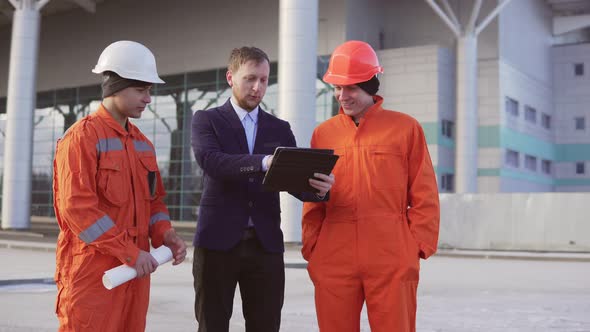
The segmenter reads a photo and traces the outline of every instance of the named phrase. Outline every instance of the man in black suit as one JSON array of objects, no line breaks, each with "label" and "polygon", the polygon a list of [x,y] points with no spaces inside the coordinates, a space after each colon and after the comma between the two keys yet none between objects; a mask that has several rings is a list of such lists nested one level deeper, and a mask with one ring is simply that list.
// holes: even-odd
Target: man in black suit
[{"label": "man in black suit", "polygon": [[[279,332],[285,280],[283,254],[284,250],[283,235],[280,226],[280,210],[279,193],[262,191],[262,182],[265,172],[272,162],[272,154],[277,146],[295,147],[296,141],[288,122],[279,119],[267,113],[259,107],[268,83],[270,68],[268,56],[260,49],[253,47],[244,47],[233,50],[230,56],[226,79],[232,90],[232,97],[222,106],[194,113],[192,124],[192,144],[197,162],[203,170],[204,184],[194,242],[195,248],[193,267],[195,298],[195,314],[201,331],[217,332],[228,331],[236,285],[239,284],[243,305],[243,311],[247,332]],[[315,193],[290,193],[302,201],[321,201],[327,199],[326,195],[334,182],[334,177],[318,173],[308,183],[319,191]]]}]

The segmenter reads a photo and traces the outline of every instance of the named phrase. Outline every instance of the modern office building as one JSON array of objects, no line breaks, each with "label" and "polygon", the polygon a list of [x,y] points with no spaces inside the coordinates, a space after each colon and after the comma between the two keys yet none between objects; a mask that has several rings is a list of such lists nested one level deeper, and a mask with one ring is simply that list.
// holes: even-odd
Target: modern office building
[{"label": "modern office building", "polygon": [[[146,44],[156,54],[159,72],[167,84],[155,87],[153,101],[140,120],[134,121],[155,144],[173,220],[194,220],[200,194],[200,172],[190,149],[190,118],[195,111],[224,103],[231,93],[225,79],[226,62],[231,48],[252,44],[267,51],[272,61],[272,78],[262,107],[292,123],[300,146],[306,146],[314,126],[338,111],[329,86],[320,81],[332,50],[345,40],[357,39],[369,42],[378,52],[384,69],[380,93],[385,99],[384,107],[408,113],[420,121],[426,134],[441,192],[470,193],[570,191],[590,191],[590,0],[281,0],[217,1],[97,0],[0,0],[0,166],[3,176],[3,205],[30,204],[32,215],[52,216],[51,177],[54,142],[78,119],[94,110],[100,101],[100,78],[90,72],[103,48],[115,40],[130,39]],[[13,193],[32,199],[12,201],[5,196]],[[31,182],[30,195],[24,183]]]}]

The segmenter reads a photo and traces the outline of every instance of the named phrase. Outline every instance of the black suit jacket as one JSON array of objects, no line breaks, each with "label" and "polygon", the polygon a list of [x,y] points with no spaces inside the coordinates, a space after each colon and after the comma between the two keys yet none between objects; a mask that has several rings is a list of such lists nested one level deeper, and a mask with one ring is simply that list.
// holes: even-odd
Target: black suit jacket
[{"label": "black suit jacket", "polygon": [[[258,238],[268,252],[284,252],[283,236],[280,226],[280,205],[278,192],[267,192],[262,190],[262,181],[265,174],[262,170],[262,161],[265,156],[272,154],[277,146],[295,147],[297,143],[288,123],[260,109],[258,115],[258,126],[252,155],[249,154],[247,142],[243,126],[229,100],[223,106],[195,112],[192,122],[192,145],[196,160],[203,171],[204,188],[201,199],[194,242],[195,246],[216,250],[229,250],[239,242],[251,216]],[[301,200],[308,201],[319,201],[314,193],[290,193]]]}]

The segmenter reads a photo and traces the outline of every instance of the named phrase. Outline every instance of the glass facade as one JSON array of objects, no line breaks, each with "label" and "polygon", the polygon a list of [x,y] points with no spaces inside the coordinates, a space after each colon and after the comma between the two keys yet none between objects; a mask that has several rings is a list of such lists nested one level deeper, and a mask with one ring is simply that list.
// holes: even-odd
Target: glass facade
[{"label": "glass facade", "polygon": [[[166,84],[155,86],[152,91],[152,102],[146,109],[141,118],[131,120],[152,142],[155,146],[159,167],[167,193],[166,201],[173,221],[195,221],[202,188],[201,177],[202,173],[194,158],[191,145],[191,120],[194,112],[223,104],[231,95],[231,90],[226,81],[224,67],[212,70],[171,75],[162,77]],[[34,118],[33,160],[32,175],[32,198],[31,215],[54,217],[52,201],[52,164],[55,148],[55,143],[71,125],[81,118],[96,110],[101,100],[101,85],[93,85],[37,93],[37,105]],[[318,123],[332,116],[338,109],[333,97],[332,87],[316,79],[316,119]],[[266,95],[261,105],[268,112],[277,115],[278,101],[277,66],[275,62],[271,66],[271,75]],[[6,98],[0,98],[0,175],[3,174],[4,134],[6,123]],[[323,67],[323,61],[319,60],[319,67]],[[325,69],[319,68],[318,73],[323,73]]]}]

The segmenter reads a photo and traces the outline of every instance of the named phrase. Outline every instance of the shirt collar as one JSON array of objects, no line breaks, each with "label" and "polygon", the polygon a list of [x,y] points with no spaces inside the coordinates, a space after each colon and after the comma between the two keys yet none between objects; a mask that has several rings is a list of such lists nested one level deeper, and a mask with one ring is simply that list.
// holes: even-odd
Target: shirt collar
[{"label": "shirt collar", "polygon": [[[370,106],[369,107],[367,111],[361,119],[361,121],[363,121],[370,117],[375,113],[382,109],[383,98],[378,95],[374,95],[373,98],[374,104]],[[345,115],[345,114],[342,107],[340,107],[339,112],[339,114]]]},{"label": "shirt collar", "polygon": [[96,113],[97,117],[101,119],[111,128],[120,134],[124,136],[129,135],[133,136],[137,136],[138,129],[127,119],[127,130],[120,125],[112,116],[103,104],[101,103]]},{"label": "shirt collar", "polygon": [[258,106],[253,110],[249,112],[237,105],[238,104],[234,102],[233,96],[231,99],[230,97],[230,102],[237,115],[241,122],[242,121],[243,121],[245,116],[250,113],[250,116],[256,125],[258,121],[258,118],[259,106]]}]

